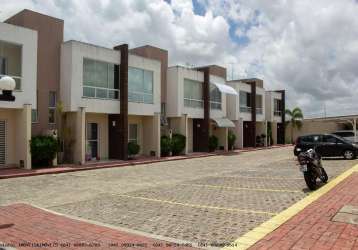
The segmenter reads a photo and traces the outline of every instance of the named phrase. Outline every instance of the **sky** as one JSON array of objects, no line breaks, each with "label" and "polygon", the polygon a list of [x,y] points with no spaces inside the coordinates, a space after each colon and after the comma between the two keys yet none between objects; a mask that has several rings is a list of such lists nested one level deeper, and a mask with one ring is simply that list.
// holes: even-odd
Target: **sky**
[{"label": "sky", "polygon": [[3,21],[20,10],[27,8],[65,20],[65,40],[72,39],[108,47],[112,47],[121,43],[127,43],[132,47],[148,44],[168,50],[170,66],[177,64],[195,66],[217,64],[226,67],[229,79],[260,78],[264,80],[265,88],[269,90],[286,89],[288,108],[300,107],[306,117],[334,116],[358,113],[358,0],[194,0],[20,0],[0,0],[0,20]]}]

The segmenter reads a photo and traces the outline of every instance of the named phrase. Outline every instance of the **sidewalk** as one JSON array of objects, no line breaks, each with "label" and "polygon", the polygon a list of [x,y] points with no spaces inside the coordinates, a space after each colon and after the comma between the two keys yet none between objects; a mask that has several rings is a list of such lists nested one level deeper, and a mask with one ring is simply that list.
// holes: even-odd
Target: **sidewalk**
[{"label": "sidewalk", "polygon": [[275,148],[291,146],[292,145],[276,145],[276,146],[260,148],[248,148],[237,150],[227,152],[221,151],[210,153],[193,153],[186,155],[174,156],[157,158],[153,157],[142,157],[137,159],[125,161],[117,160],[119,161],[107,161],[101,162],[87,163],[83,165],[78,165],[72,164],[60,165],[56,167],[36,169],[29,170],[16,168],[0,169],[0,179],[4,179],[20,177],[32,176],[48,174],[55,174],[88,170],[100,169],[118,167],[131,166],[161,162],[182,160],[222,155],[234,155],[245,152]]},{"label": "sidewalk", "polygon": [[[270,224],[273,225],[276,223],[280,224],[280,218],[275,218],[269,222],[250,232],[247,236],[261,233],[266,236],[258,241],[254,240],[251,242],[246,237],[246,242],[248,246],[252,245],[249,249],[253,250],[276,249],[290,249],[295,250],[312,249],[316,250],[331,249],[358,249],[358,173],[353,171],[358,169],[356,165],[346,179],[345,176],[341,182],[332,179],[332,189],[326,193],[320,196],[319,193],[324,191],[325,186],[321,188],[323,191],[318,190],[306,198],[307,203],[311,198],[311,202],[306,208],[303,203],[296,206],[297,210],[300,205],[305,208],[282,224],[275,230],[267,235],[264,228]],[[236,242],[245,242],[243,237]],[[240,249],[247,249],[242,244]],[[290,217],[287,213],[284,217]],[[316,200],[315,195],[320,197]],[[335,187],[335,182],[339,183]],[[254,245],[250,244],[256,241]],[[347,205],[352,206],[354,207],[347,207]]]},{"label": "sidewalk", "polygon": [[174,243],[163,239],[156,239],[107,227],[69,218],[39,209],[26,204],[16,204],[12,205],[0,207],[0,250],[4,247],[19,249],[102,249],[144,249],[148,250],[159,249],[173,249],[184,250],[195,249],[189,246],[184,242],[178,242]]}]

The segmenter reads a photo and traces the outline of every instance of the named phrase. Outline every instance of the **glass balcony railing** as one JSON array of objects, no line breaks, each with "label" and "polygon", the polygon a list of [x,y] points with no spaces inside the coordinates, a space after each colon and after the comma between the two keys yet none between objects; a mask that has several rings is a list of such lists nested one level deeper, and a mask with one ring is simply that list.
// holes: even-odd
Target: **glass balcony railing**
[{"label": "glass balcony railing", "polygon": [[195,99],[184,98],[184,105],[185,107],[196,108],[203,108],[204,104],[203,100],[199,100]]},{"label": "glass balcony railing", "polygon": [[119,90],[117,89],[113,89],[97,87],[88,86],[84,86],[83,89],[83,96],[85,97],[103,99],[111,99],[118,100],[119,98]]},{"label": "glass balcony railing", "polygon": [[256,114],[263,114],[263,108],[256,108]]},{"label": "glass balcony railing", "polygon": [[153,104],[153,94],[149,93],[140,92],[130,91],[128,93],[128,101],[131,102],[138,103]]},{"label": "glass balcony railing", "polygon": [[252,108],[250,107],[244,106],[240,106],[240,112],[249,113],[251,113]]},{"label": "glass balcony railing", "polygon": [[282,111],[278,110],[274,111],[274,116],[280,116],[281,118],[282,114]]},{"label": "glass balcony railing", "polygon": [[211,109],[217,110],[221,110],[222,108],[222,103],[221,102],[217,102],[211,101],[210,104]]}]

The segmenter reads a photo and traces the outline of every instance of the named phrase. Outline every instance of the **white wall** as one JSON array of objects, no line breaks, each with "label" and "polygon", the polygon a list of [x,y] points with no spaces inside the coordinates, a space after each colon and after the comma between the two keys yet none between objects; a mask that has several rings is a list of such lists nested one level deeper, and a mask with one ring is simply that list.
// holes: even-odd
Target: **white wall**
[{"label": "white wall", "polygon": [[[120,104],[119,100],[100,99],[83,97],[83,59],[87,58],[120,65],[120,52],[116,50],[101,47],[74,41],[69,41],[62,44],[61,55],[61,98],[64,103],[64,108],[66,112],[71,111],[77,111],[79,107],[86,107],[86,112],[101,113],[105,113],[120,114]],[[159,61],[149,59],[129,54],[129,66],[153,71],[153,85],[154,103],[152,104],[135,103],[129,102],[128,109],[129,114],[138,115],[154,115],[155,112],[160,112],[160,73],[161,65]]]},{"label": "white wall", "polygon": [[21,75],[22,76],[21,83],[21,90],[14,91],[14,95],[16,99],[14,102],[0,102],[0,108],[18,108],[22,109],[24,104],[30,104],[34,107],[36,107],[37,79],[37,31],[32,30],[0,22],[0,40],[6,42],[11,43],[22,46],[22,50]]},{"label": "white wall", "polygon": [[282,98],[281,93],[280,93],[273,91],[266,91],[265,100],[266,98],[265,102],[266,108],[265,106],[266,112],[266,119],[271,122],[276,122],[281,123],[282,121],[282,117],[280,116],[275,116],[274,113],[274,99],[278,99],[281,100]]}]

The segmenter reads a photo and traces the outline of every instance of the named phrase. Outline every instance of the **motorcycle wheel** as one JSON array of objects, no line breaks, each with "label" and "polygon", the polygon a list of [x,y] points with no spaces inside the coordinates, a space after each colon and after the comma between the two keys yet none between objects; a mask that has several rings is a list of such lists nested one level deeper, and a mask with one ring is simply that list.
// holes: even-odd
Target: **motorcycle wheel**
[{"label": "motorcycle wheel", "polygon": [[310,171],[306,172],[304,172],[304,177],[306,184],[310,190],[316,190],[317,188],[316,178],[314,174]]},{"label": "motorcycle wheel", "polygon": [[323,183],[327,183],[328,179],[328,176],[324,168],[322,167],[321,166],[322,176],[320,178]]}]

